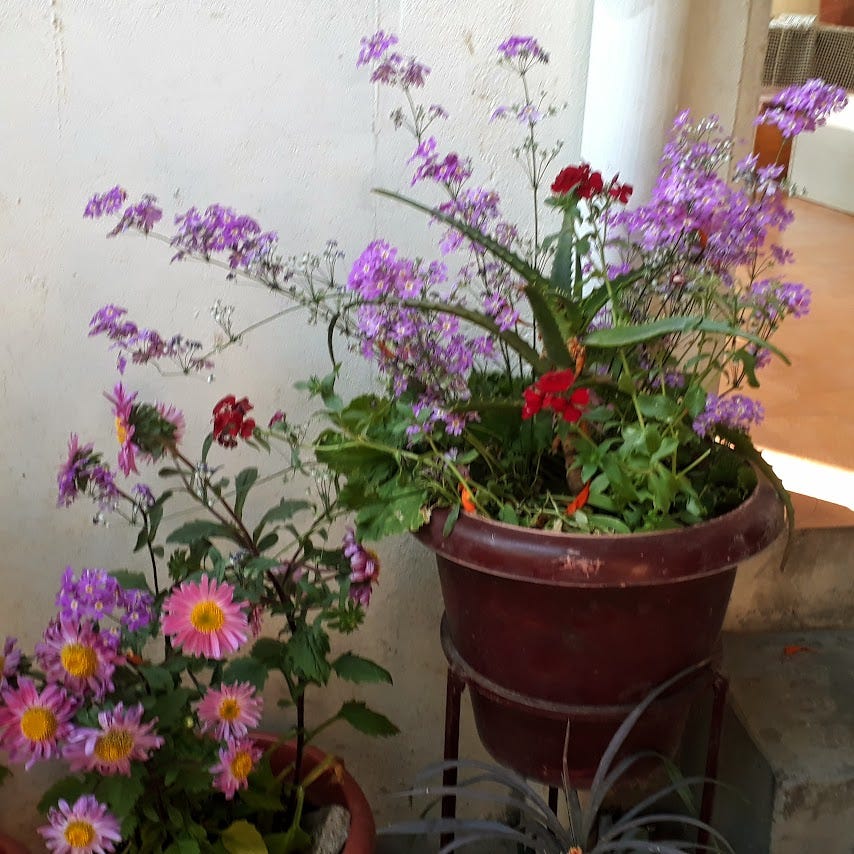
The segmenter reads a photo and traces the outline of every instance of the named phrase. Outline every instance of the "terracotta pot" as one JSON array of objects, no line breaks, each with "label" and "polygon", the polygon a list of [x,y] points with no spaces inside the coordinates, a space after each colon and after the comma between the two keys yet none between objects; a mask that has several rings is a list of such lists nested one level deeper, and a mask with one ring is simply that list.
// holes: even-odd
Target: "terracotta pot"
[{"label": "terracotta pot", "polygon": [[0,834],[0,854],[28,854],[28,849],[19,842],[12,838],[1,833]]},{"label": "terracotta pot", "polygon": [[[344,806],[350,812],[351,820],[349,837],[341,854],[375,854],[376,832],[372,810],[364,794],[356,781],[346,770],[340,760],[341,774],[324,773],[305,790],[308,802],[317,807],[336,805]],[[266,750],[278,744],[271,757],[272,770],[277,773],[295,761],[297,744],[293,741],[283,743],[274,735],[266,733],[253,733],[253,739]],[[303,774],[307,774],[326,758],[326,754],[312,746],[306,746],[303,756]]]},{"label": "terracotta pot", "polygon": [[718,641],[738,564],[767,547],[784,529],[783,505],[769,483],[762,478],[752,496],[729,514],[685,529],[623,535],[564,534],[521,528],[463,513],[448,537],[442,536],[447,512],[435,512],[417,537],[436,553],[446,613],[443,623],[443,644],[448,661],[469,687],[479,736],[492,757],[527,777],[560,786],[567,720],[570,725],[568,764],[573,783],[583,787],[590,782],[604,750],[622,720],[650,690],[691,665],[703,665],[690,678],[650,707],[627,740],[624,752],[650,748],[673,755],[693,698],[711,676],[710,660]]}]

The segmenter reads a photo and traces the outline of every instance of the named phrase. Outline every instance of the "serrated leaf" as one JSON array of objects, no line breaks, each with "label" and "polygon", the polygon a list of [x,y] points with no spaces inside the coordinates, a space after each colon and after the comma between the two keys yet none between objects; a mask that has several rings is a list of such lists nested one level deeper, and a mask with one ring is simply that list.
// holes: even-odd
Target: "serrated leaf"
[{"label": "serrated leaf", "polygon": [[279,504],[270,509],[262,516],[253,533],[253,540],[257,540],[266,525],[274,521],[288,521],[299,511],[311,508],[311,503],[304,500],[298,500],[282,499]]},{"label": "serrated leaf", "polygon": [[200,854],[201,850],[199,844],[195,839],[186,839],[175,840],[165,849],[164,854]]},{"label": "serrated leaf", "polygon": [[150,666],[140,666],[139,671],[154,693],[162,693],[171,691],[174,686],[174,682],[173,677],[168,670],[162,667]]},{"label": "serrated leaf", "polygon": [[68,776],[59,780],[45,791],[38,803],[37,808],[41,813],[46,813],[51,806],[55,806],[59,799],[63,799],[72,804],[83,794],[88,794],[88,785],[81,777],[73,776]]},{"label": "serrated leaf", "polygon": [[180,526],[170,533],[166,542],[175,543],[190,544],[198,540],[209,539],[216,537],[223,537],[235,541],[237,537],[236,532],[230,527],[219,523],[206,520],[194,520]]},{"label": "serrated leaf", "polygon": [[119,816],[124,816],[132,812],[138,800],[145,791],[145,787],[141,779],[142,769],[133,768],[131,776],[113,775],[102,778],[95,788],[95,794],[99,801],[106,803],[113,813]]},{"label": "serrated leaf", "polygon": [[286,664],[287,656],[287,644],[273,638],[266,638],[262,637],[256,641],[252,648],[251,655],[255,659],[265,665],[268,669],[273,668],[280,669]]},{"label": "serrated leaf", "polygon": [[364,702],[356,701],[344,702],[337,716],[347,722],[356,729],[368,735],[387,737],[398,733],[399,729],[385,716],[368,708]]},{"label": "serrated leaf", "polygon": [[258,556],[247,561],[242,566],[244,572],[248,574],[258,574],[281,566],[281,560],[264,556]]},{"label": "serrated leaf", "polygon": [[270,854],[261,834],[255,826],[244,820],[239,820],[231,824],[221,835],[222,844],[230,854]]},{"label": "serrated leaf", "polygon": [[379,683],[394,684],[391,675],[387,670],[373,662],[347,651],[332,663],[333,668],[339,677],[355,683]]},{"label": "serrated leaf", "polygon": [[255,686],[259,692],[263,691],[268,674],[268,667],[258,659],[251,657],[232,659],[225,666],[222,677],[223,683],[247,682]]},{"label": "serrated leaf", "polygon": [[568,295],[572,292],[573,280],[573,260],[575,252],[575,245],[574,222],[577,208],[569,205],[564,211],[562,226],[558,238],[554,256],[551,277],[551,287],[555,290]]},{"label": "serrated leaf", "polygon": [[238,518],[242,518],[243,509],[246,499],[251,488],[257,480],[258,476],[258,469],[254,467],[248,467],[239,472],[235,479],[235,486],[236,490],[234,506],[234,510],[235,514]]},{"label": "serrated leaf", "polygon": [[287,654],[294,671],[302,678],[320,684],[324,684],[328,681],[331,670],[327,657],[330,650],[330,645],[328,636],[319,623],[298,625],[287,644]]}]

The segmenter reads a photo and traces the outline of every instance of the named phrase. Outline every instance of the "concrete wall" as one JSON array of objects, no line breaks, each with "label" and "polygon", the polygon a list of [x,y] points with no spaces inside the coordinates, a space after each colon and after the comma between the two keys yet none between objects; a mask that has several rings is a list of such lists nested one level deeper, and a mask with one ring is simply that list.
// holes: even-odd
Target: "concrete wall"
[{"label": "concrete wall", "polygon": [[[396,105],[387,92],[376,92],[353,66],[360,36],[383,26],[434,68],[435,95],[453,115],[442,141],[483,161],[479,178],[494,182],[512,205],[523,200],[506,126],[480,123],[502,99],[493,49],[507,33],[537,34],[553,55],[543,82],[568,106],[560,121],[567,163],[580,152],[593,3],[561,0],[356,0],[352,2],[184,0],[99,1],[95,0],[11,0],[0,7],[0,257],[2,261],[4,334],[0,340],[0,635],[16,634],[30,650],[50,617],[59,576],[64,566],[113,566],[128,561],[132,533],[118,520],[93,528],[88,506],[55,509],[55,473],[71,430],[109,450],[114,442],[108,407],[100,394],[116,380],[104,342],[85,337],[90,316],[107,301],[125,305],[135,319],[167,332],[183,331],[210,339],[208,308],[217,298],[238,305],[240,326],[266,315],[272,307],[268,294],[225,281],[220,273],[195,264],[169,265],[169,248],[134,237],[106,241],[103,226],[80,218],[87,196],[120,181],[133,194],[157,193],[168,213],[216,201],[232,205],[282,234],[283,248],[299,253],[335,236],[351,260],[375,235],[386,235],[414,254],[430,249],[423,221],[369,195],[371,186],[404,187],[409,141],[391,131],[386,115]],[[393,717],[403,734],[379,743],[341,729],[329,732],[324,745],[343,754],[368,793],[381,821],[407,812],[407,805],[384,798],[440,753],[445,672],[437,635],[441,606],[431,558],[411,538],[382,543],[383,576],[366,625],[354,644],[393,671],[397,685],[364,694]],[[264,330],[220,362],[213,385],[131,368],[125,381],[145,397],[176,398],[189,414],[191,436],[205,434],[211,404],[228,392],[248,395],[260,409],[308,414],[293,381],[327,368],[323,336],[306,331],[300,318]],[[42,766],[0,790],[0,828],[21,833],[35,825],[35,791],[56,769]],[[724,73],[731,59],[726,53],[706,56],[682,89],[689,101],[730,86],[731,112],[743,81]],[[365,367],[352,367],[342,390],[355,392],[369,383]],[[466,711],[462,752],[481,755]],[[317,716],[336,706],[342,696],[333,692],[311,703]],[[617,84],[602,109],[638,109],[637,103],[621,103]],[[272,710],[264,722],[272,728],[287,719]],[[704,0],[696,0],[691,14],[709,15]]]}]

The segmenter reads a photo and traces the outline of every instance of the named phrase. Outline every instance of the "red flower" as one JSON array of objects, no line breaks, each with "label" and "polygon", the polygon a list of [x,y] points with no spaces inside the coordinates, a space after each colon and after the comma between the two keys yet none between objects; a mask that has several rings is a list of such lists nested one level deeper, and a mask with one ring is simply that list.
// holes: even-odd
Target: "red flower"
[{"label": "red flower", "polygon": [[591,172],[589,164],[578,164],[580,165],[567,167],[559,172],[551,188],[553,193],[561,195],[574,191],[579,198],[588,199],[602,192],[604,187],[604,183],[600,172]]},{"label": "red flower", "polygon": [[254,419],[244,417],[253,407],[245,397],[237,401],[234,395],[228,395],[220,400],[213,409],[214,437],[217,442],[225,447],[234,448],[237,444],[237,436],[246,439],[251,437],[256,425]]},{"label": "red flower", "polygon": [[619,176],[615,175],[608,192],[611,197],[617,200],[622,204],[626,204],[631,196],[634,188],[628,184],[619,184],[617,180]]},{"label": "red flower", "polygon": [[566,391],[570,388],[575,380],[575,373],[570,369],[566,369],[561,371],[553,371],[545,373],[536,381],[535,386],[541,393],[558,393]]},{"label": "red flower", "polygon": [[571,368],[560,371],[551,371],[541,376],[534,384],[523,391],[524,402],[522,410],[522,420],[529,419],[544,409],[550,410],[558,414],[568,423],[576,423],[582,416],[582,410],[589,402],[589,391],[585,388],[575,389],[569,397],[564,396],[572,386],[576,377]]}]

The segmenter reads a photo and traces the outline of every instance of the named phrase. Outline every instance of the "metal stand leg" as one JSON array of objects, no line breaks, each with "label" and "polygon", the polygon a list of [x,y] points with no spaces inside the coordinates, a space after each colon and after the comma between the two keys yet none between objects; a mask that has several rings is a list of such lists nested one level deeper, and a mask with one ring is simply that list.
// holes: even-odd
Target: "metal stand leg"
[{"label": "metal stand leg", "polygon": [[[449,668],[447,675],[444,747],[444,757],[446,761],[459,759],[459,742],[461,699],[466,683]],[[456,812],[456,797],[452,795],[445,795],[442,799],[441,814],[443,818],[455,818]],[[456,768],[449,768],[443,772],[443,785],[447,787],[456,785],[458,777]],[[440,843],[442,847],[454,840],[453,833],[441,834]]]},{"label": "metal stand leg", "polygon": [[[728,689],[728,679],[719,672],[715,672],[713,679],[713,699],[710,723],[705,773],[707,780],[703,787],[699,820],[710,824],[714,806],[715,788],[714,781],[717,775],[724,713]],[[698,834],[697,842],[700,846],[709,844],[709,833],[701,830]]]}]

